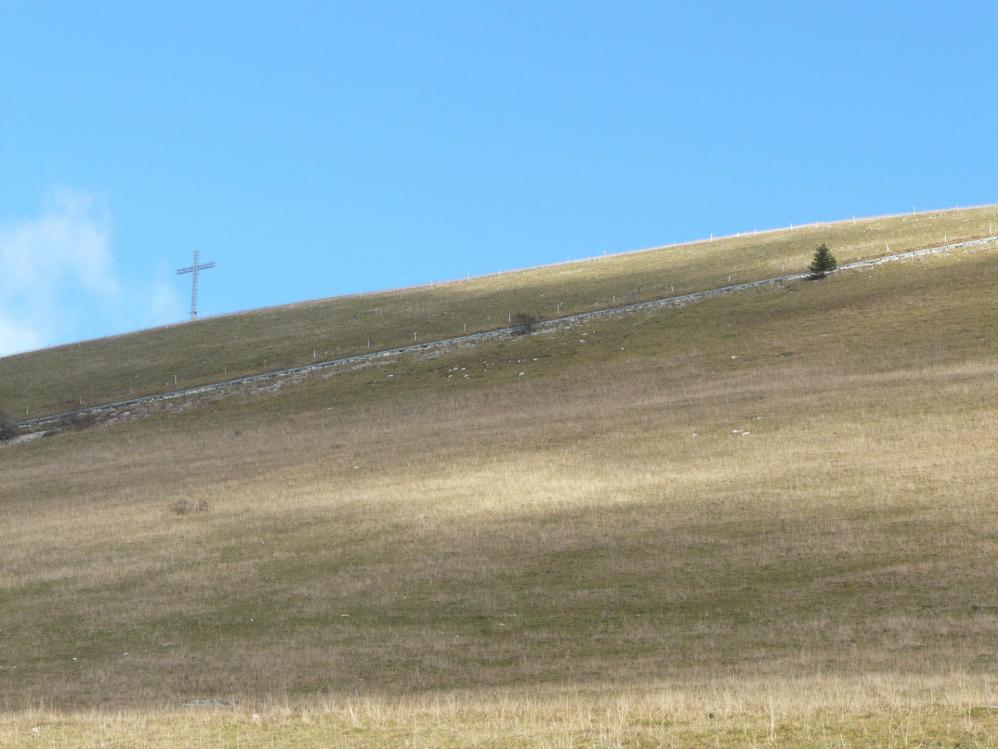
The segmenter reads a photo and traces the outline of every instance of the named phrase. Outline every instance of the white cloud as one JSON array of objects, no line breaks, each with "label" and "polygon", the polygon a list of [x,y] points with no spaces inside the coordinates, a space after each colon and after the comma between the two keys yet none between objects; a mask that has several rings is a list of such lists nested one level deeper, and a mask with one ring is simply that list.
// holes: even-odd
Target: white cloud
[{"label": "white cloud", "polygon": [[43,345],[42,339],[37,332],[28,325],[5,319],[1,310],[0,312],[0,356],[10,353],[34,349]]},{"label": "white cloud", "polygon": [[[103,202],[89,192],[63,189],[53,193],[43,206],[38,216],[0,226],[0,356],[77,338],[80,330],[93,330],[92,323],[99,321],[100,333],[120,329],[122,320],[147,325],[178,319],[182,309],[179,299],[162,280],[150,283],[126,284],[116,274],[112,252],[109,214]],[[79,325],[86,317],[91,326]],[[137,290],[125,293],[125,287]]]}]

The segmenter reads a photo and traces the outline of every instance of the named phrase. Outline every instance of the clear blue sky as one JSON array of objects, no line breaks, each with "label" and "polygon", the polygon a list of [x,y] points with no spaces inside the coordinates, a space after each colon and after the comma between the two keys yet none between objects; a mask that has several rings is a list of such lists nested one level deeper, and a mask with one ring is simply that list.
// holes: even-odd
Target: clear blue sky
[{"label": "clear blue sky", "polygon": [[201,310],[206,315],[358,291],[416,284],[731,232],[810,221],[996,201],[996,4],[692,3],[135,3],[0,3],[0,354],[185,319],[189,279],[172,274],[197,249],[219,266],[203,276]]}]

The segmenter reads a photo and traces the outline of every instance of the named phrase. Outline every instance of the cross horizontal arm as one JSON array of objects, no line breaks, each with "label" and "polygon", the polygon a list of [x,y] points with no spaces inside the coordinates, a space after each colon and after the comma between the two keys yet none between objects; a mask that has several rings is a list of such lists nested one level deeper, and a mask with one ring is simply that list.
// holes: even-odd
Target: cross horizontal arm
[{"label": "cross horizontal arm", "polygon": [[179,269],[175,272],[179,275],[181,274],[192,273],[196,270],[198,271],[216,267],[215,261],[209,261],[209,262],[195,266],[191,266]]}]

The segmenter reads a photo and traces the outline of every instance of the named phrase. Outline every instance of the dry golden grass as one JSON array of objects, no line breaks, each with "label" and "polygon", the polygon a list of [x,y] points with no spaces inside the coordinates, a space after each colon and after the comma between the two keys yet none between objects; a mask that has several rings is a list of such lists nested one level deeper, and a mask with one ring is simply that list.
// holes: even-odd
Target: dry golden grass
[{"label": "dry golden grass", "polygon": [[[0,519],[6,535],[0,570],[0,743],[16,745],[435,746],[992,746],[998,727],[996,680],[998,421],[998,305],[994,304],[995,254],[987,252],[903,264],[581,327],[312,379],[305,384],[0,450]],[[207,501],[208,510],[178,515],[172,503]],[[212,699],[235,706],[187,705]]]},{"label": "dry golden grass", "polygon": [[392,698],[351,697],[314,699],[305,703],[269,702],[229,707],[117,712],[86,711],[69,713],[40,709],[0,717],[0,743],[8,747],[122,748],[138,746],[272,747],[276,746],[357,747],[542,747],[546,749],[642,747],[792,747],[812,749],[870,746],[886,749],[947,746],[992,747],[998,719],[979,701],[996,698],[994,687],[967,680],[958,686],[953,678],[932,681],[876,676],[858,680],[731,681],[625,689],[612,694],[591,690],[495,690],[487,692],[457,692],[428,697]]}]

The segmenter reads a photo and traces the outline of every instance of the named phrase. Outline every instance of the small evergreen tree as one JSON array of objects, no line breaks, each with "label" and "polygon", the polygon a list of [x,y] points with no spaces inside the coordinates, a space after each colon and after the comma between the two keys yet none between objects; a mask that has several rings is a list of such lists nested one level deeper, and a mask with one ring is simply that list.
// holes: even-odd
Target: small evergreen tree
[{"label": "small evergreen tree", "polygon": [[809,266],[809,270],[812,278],[822,278],[826,276],[828,272],[835,270],[837,266],[837,261],[825,244],[821,244],[817,249]]}]

